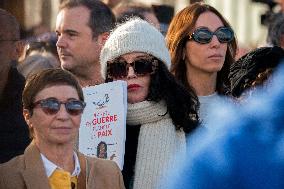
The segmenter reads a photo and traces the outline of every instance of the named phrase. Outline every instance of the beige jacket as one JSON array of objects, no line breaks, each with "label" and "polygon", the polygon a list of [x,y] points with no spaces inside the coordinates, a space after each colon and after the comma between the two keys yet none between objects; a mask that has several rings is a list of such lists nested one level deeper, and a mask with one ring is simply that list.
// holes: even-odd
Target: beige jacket
[{"label": "beige jacket", "polygon": [[[38,148],[32,142],[26,149],[23,155],[18,156],[6,163],[0,165],[0,189],[50,189],[48,178],[45,172],[45,169]],[[124,185],[123,180],[120,169],[118,167],[115,162],[107,160],[100,159],[87,157],[80,153],[78,153],[81,168],[81,172],[78,178],[78,189],[125,189]]]}]

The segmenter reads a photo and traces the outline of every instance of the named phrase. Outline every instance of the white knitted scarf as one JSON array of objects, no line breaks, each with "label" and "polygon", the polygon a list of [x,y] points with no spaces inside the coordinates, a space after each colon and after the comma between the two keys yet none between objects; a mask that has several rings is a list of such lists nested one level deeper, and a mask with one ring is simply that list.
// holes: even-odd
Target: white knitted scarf
[{"label": "white knitted scarf", "polygon": [[134,182],[133,189],[151,189],[160,188],[160,182],[165,181],[167,172],[175,168],[173,167],[181,157],[179,156],[185,156],[186,148],[186,143],[184,131],[178,131],[176,130],[168,113],[166,114],[167,110],[166,105],[163,101],[158,103],[148,101],[144,101],[133,104],[128,104],[127,122],[128,126],[141,125],[139,136],[135,168]]}]

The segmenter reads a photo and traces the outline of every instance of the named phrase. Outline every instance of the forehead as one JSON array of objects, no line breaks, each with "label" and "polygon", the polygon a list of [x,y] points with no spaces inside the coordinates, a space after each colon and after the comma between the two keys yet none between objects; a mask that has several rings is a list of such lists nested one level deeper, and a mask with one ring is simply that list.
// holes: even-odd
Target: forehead
[{"label": "forehead", "polygon": [[79,7],[66,8],[62,9],[57,16],[56,24],[56,28],[59,29],[61,28],[66,29],[74,28],[75,29],[79,29],[82,27],[90,27],[88,26],[90,15],[90,10],[87,8],[83,6],[77,6]]},{"label": "forehead", "polygon": [[35,100],[43,99],[51,97],[54,97],[60,100],[66,100],[72,98],[74,98],[79,99],[78,94],[75,88],[69,85],[54,85],[52,86],[47,86],[40,91],[39,91],[35,97]]},{"label": "forehead", "polygon": [[223,23],[222,21],[215,13],[211,12],[205,12],[201,14],[198,18],[195,25],[195,28],[204,27],[206,27],[213,31],[214,31],[218,28],[225,25]]}]

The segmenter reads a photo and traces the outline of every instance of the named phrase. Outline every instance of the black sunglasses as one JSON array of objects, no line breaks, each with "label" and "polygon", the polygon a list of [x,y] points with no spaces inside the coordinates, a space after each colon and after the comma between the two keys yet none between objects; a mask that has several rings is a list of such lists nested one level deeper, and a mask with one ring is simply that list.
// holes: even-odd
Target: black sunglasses
[{"label": "black sunglasses", "polygon": [[121,79],[127,77],[129,68],[130,66],[134,69],[135,75],[140,76],[141,76],[154,73],[158,65],[158,60],[152,57],[150,58],[146,57],[148,58],[142,58],[138,59],[131,63],[128,63],[124,60],[120,58],[121,59],[115,59],[112,61],[108,61],[107,64],[107,74],[108,78],[112,78]]},{"label": "black sunglasses", "polygon": [[190,35],[189,36],[189,40],[193,40],[199,43],[204,44],[210,43],[213,37],[213,35],[216,35],[220,43],[227,43],[233,40],[234,34],[233,30],[231,28],[227,27],[222,27],[218,28],[215,32],[211,32],[208,28],[203,27],[197,29]]},{"label": "black sunglasses", "polygon": [[86,105],[86,103],[82,101],[78,100],[74,100],[74,99],[66,101],[66,102],[59,101],[58,99],[54,98],[49,98],[41,100],[35,102],[32,107],[34,108],[39,105],[43,111],[45,113],[49,115],[53,115],[57,113],[60,110],[61,104],[64,104],[67,112],[71,115],[75,116],[81,114],[83,111]]}]

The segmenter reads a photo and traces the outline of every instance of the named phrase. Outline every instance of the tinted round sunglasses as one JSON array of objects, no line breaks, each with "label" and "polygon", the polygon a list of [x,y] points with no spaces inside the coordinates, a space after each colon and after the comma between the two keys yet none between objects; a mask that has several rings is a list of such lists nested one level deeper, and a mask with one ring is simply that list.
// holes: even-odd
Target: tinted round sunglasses
[{"label": "tinted round sunglasses", "polygon": [[83,111],[86,105],[86,103],[82,101],[78,100],[74,100],[74,99],[66,101],[66,102],[59,101],[58,99],[54,98],[46,98],[48,99],[44,99],[34,102],[32,108],[34,108],[38,106],[42,109],[45,114],[52,115],[56,114],[60,109],[61,105],[62,104],[66,105],[65,106],[66,111],[71,115],[75,116],[81,114]]},{"label": "tinted round sunglasses", "polygon": [[188,39],[191,40],[193,40],[201,44],[205,44],[210,43],[213,37],[213,35],[216,35],[217,38],[220,43],[227,43],[233,40],[234,36],[234,33],[232,29],[228,27],[221,27],[217,29],[217,30],[213,32],[208,29],[209,28],[204,27],[196,29],[192,34],[190,34]]},{"label": "tinted round sunglasses", "polygon": [[148,57],[146,58],[141,58],[136,60],[131,63],[127,63],[125,60],[121,59],[122,58],[112,60],[107,62],[107,74],[108,78],[122,79],[127,77],[129,68],[131,66],[133,69],[135,73],[135,75],[139,76],[143,76],[149,74],[153,74],[157,68],[158,66],[158,60],[153,57]]}]

